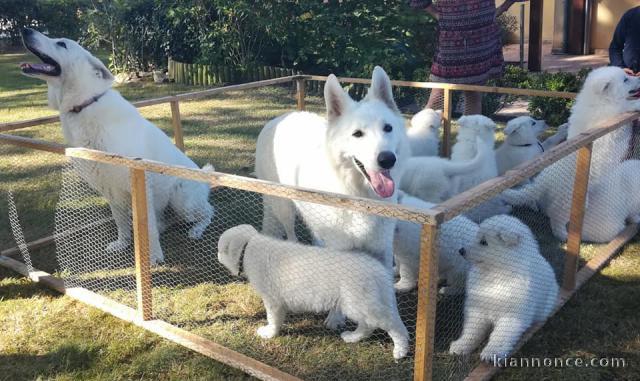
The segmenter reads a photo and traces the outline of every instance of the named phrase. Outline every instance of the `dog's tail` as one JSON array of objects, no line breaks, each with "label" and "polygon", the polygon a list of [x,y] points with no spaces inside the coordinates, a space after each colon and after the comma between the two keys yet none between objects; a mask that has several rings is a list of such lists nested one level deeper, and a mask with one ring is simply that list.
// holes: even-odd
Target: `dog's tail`
[{"label": "dog's tail", "polygon": [[491,159],[490,156],[492,153],[493,149],[483,142],[480,137],[476,137],[476,142],[477,152],[474,158],[468,161],[460,162],[455,162],[449,161],[443,166],[443,170],[446,176],[451,177],[461,175],[465,175],[475,171],[479,170],[484,162]]}]

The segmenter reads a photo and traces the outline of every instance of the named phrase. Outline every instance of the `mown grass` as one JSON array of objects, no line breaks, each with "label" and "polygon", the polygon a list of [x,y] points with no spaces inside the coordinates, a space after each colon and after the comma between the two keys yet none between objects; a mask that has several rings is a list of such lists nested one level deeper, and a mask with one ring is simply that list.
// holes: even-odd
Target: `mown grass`
[{"label": "mown grass", "polygon": [[[155,316],[308,379],[410,379],[412,363],[410,358],[397,363],[391,359],[391,342],[381,333],[357,345],[345,345],[337,335],[322,327],[322,316],[304,315],[289,319],[281,337],[266,342],[255,337],[254,330],[266,321],[261,301],[251,288],[222,269],[215,257],[216,238],[227,228],[243,222],[257,225],[262,216],[259,195],[217,188],[211,195],[219,213],[202,241],[187,240],[184,226],[177,225],[162,236],[167,262],[153,271],[153,295]],[[83,305],[37,287],[0,268],[0,356],[7,360],[0,363],[0,379],[242,379],[246,376]],[[630,365],[622,370],[599,369],[564,370],[548,369],[507,370],[498,379],[632,379],[640,347],[640,323],[635,318],[639,305],[638,243],[633,244],[590,284],[523,349],[522,354],[540,356],[611,356],[622,353]],[[265,121],[295,107],[288,88],[269,88],[233,93],[181,104],[187,153],[200,164],[211,162],[221,171],[248,175],[252,169],[255,138]],[[49,271],[64,270],[61,274],[72,284],[82,285],[134,307],[135,301],[131,251],[109,256],[104,252],[104,244],[115,235],[113,224],[106,224],[97,230],[79,233],[69,239],[78,247],[58,247],[58,256],[53,256],[53,247],[32,251],[35,266]],[[0,191],[13,190],[22,226],[29,241],[53,232],[55,210],[63,180],[64,159],[54,155],[0,145]],[[46,108],[46,88],[40,82],[19,76],[16,65],[24,55],[0,55],[0,90],[0,122],[54,114]],[[438,301],[435,379],[461,378],[476,362],[464,362],[445,354],[450,341],[459,334],[462,298],[446,298]],[[73,200],[59,213],[83,218],[64,220],[71,226],[109,216],[105,203],[78,186],[72,188]],[[559,274],[562,267],[562,246],[550,236],[547,222],[538,214],[519,209],[516,214],[533,227],[544,253]],[[137,83],[117,88],[130,100],[150,98],[194,89],[186,86]],[[171,135],[169,106],[161,105],[143,109],[142,114]],[[21,130],[20,135],[62,142],[59,124]],[[14,246],[7,219],[6,200],[0,198],[0,248]],[[409,328],[415,325],[415,292],[399,296],[400,309]],[[307,98],[309,110],[322,111],[322,101],[316,97]]]}]

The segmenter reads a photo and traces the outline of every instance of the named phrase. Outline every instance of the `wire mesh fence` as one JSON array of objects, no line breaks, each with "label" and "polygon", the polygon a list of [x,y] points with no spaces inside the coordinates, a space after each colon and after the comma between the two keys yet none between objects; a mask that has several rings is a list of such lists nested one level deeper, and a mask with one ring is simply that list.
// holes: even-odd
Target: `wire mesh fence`
[{"label": "wire mesh fence", "polygon": [[[198,228],[198,219],[189,218],[182,203],[171,200],[179,179],[173,175],[146,171],[144,190],[148,222],[148,247],[139,251],[134,245],[142,243],[132,222],[132,189],[136,188],[127,165],[73,158],[62,171],[55,213],[56,270],[69,286],[86,288],[131,307],[139,306],[142,292],[153,316],[299,377],[313,380],[336,379],[413,379],[420,261],[424,240],[422,224],[378,216],[381,210],[393,210],[393,206],[372,203],[369,213],[308,201],[293,201],[283,188],[283,197],[218,185],[212,188],[207,201],[216,210],[211,221]],[[550,315],[564,279],[567,245],[571,235],[572,208],[575,198],[577,156],[574,152],[513,189],[487,196],[483,201],[493,200],[511,211],[511,217],[492,207],[495,217],[474,218],[467,213],[479,203],[457,203],[456,210],[462,211],[439,226],[437,237],[438,279],[432,379],[462,379],[482,361],[490,363],[509,354],[529,327]],[[280,105],[258,110],[250,106],[210,111],[182,107],[186,151],[200,166],[210,162],[223,171],[250,176],[254,166],[254,138],[266,121],[294,106],[288,88],[263,91]],[[637,154],[628,154],[628,144],[613,145],[604,153],[596,140],[586,200],[583,236],[585,242],[579,248],[581,264],[593,257],[600,246],[617,236],[640,208],[630,190],[637,189]],[[389,262],[381,261],[357,245],[345,245],[353,231],[364,231],[369,220],[389,221],[396,227],[383,237],[393,246],[394,274]],[[275,201],[306,209],[306,218],[295,216],[293,243],[277,216],[264,214],[264,204]],[[405,193],[399,201],[402,206],[426,210],[457,194],[449,191],[442,200],[422,200]],[[140,283],[145,269],[134,259],[147,249],[150,261],[149,284]],[[601,158],[628,158],[594,174]],[[323,101],[318,97],[307,97],[307,109],[321,111]],[[369,230],[364,241],[380,241],[380,231]],[[108,186],[95,183],[98,173],[110,179]],[[156,114],[156,123],[167,128],[169,119]],[[198,186],[191,179],[179,186]],[[322,236],[312,228],[326,227]],[[229,95],[249,99],[252,95]]]}]

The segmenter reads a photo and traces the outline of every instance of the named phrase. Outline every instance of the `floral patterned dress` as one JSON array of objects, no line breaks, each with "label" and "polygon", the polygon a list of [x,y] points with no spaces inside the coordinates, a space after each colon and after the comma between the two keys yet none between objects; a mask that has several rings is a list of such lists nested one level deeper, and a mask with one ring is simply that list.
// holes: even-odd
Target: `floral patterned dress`
[{"label": "floral patterned dress", "polygon": [[[487,79],[500,76],[502,72],[504,63],[501,40],[501,30],[496,21],[496,13],[495,0],[439,0],[433,4],[439,16],[438,25],[438,41],[431,69],[431,80],[439,82],[471,84],[484,84]],[[413,0],[409,4],[415,8],[426,8],[432,1],[425,1]]]}]

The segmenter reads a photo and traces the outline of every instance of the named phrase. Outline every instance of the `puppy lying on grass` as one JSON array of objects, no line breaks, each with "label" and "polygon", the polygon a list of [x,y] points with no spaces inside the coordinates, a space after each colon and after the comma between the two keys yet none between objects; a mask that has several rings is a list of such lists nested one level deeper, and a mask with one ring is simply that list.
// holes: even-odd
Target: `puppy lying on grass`
[{"label": "puppy lying on grass", "polygon": [[341,251],[279,240],[260,234],[251,225],[240,225],[223,232],[218,243],[218,260],[234,275],[245,274],[249,282],[262,298],[267,314],[268,325],[258,328],[257,335],[265,339],[277,336],[288,312],[303,312],[322,313],[337,308],[357,324],[356,330],[343,332],[341,336],[345,342],[357,342],[369,336],[377,328],[385,330],[391,337],[394,344],[393,355],[396,360],[405,357],[408,351],[408,332],[399,315],[393,285],[392,275],[378,260],[365,253]]}]

